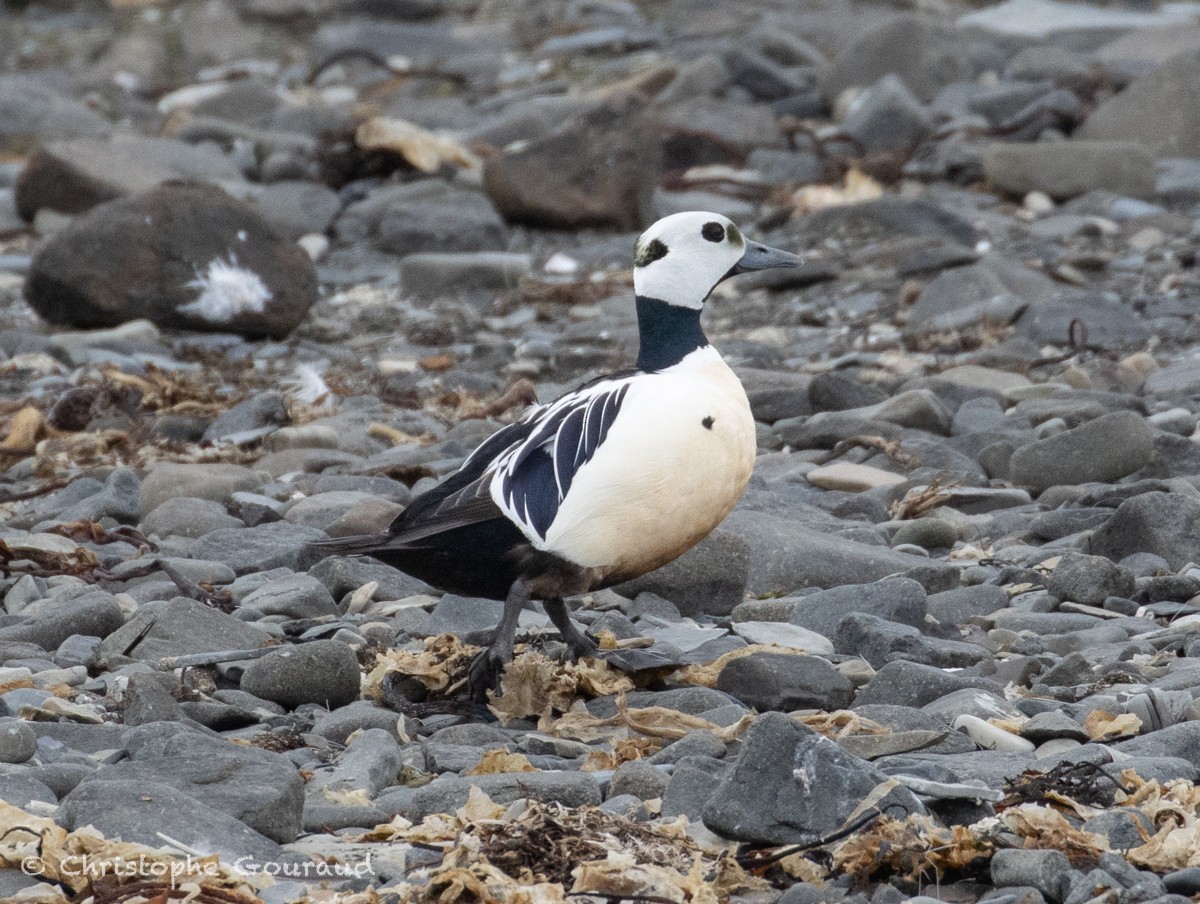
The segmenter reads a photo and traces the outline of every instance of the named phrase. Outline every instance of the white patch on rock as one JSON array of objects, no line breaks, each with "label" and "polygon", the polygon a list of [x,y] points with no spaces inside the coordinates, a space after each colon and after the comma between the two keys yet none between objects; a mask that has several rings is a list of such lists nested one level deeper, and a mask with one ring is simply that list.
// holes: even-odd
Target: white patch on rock
[{"label": "white patch on rock", "polygon": [[272,294],[258,275],[251,271],[238,266],[236,256],[231,255],[228,262],[220,258],[213,259],[203,274],[197,273],[196,279],[187,283],[185,287],[199,289],[201,293],[196,300],[179,308],[180,313],[192,314],[212,323],[226,323],[243,313],[262,313]]}]

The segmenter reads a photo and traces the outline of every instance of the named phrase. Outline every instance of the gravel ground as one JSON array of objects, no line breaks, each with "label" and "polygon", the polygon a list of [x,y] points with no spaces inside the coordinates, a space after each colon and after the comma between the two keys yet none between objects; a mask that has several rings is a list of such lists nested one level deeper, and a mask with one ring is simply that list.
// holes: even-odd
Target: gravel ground
[{"label": "gravel ground", "polygon": [[[66,1],[10,9],[0,21],[0,861],[0,899],[18,901],[515,902],[614,901],[891,904],[904,900],[1134,904],[1200,901],[1200,270],[1200,5],[961,4],[492,0],[210,0],[167,3]],[[495,624],[502,604],[452,596],[372,560],[320,556],[310,541],[379,530],[523,407],[632,360],[636,339],[630,267],[635,235],[659,216],[693,208],[727,214],[751,237],[804,255],[804,267],[727,282],[710,298],[705,328],[745,383],[758,426],[758,467],[740,507],[701,545],[658,573],[569,603],[605,647],[652,644],[672,664],[630,675],[596,661],[562,663],[563,645],[539,608],[522,614],[517,659],[488,708],[466,701],[467,635]]]}]

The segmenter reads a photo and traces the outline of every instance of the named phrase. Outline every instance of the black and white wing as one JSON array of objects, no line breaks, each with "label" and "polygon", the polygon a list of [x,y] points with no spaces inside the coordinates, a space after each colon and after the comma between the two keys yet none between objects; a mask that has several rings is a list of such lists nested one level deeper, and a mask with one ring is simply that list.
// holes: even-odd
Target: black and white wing
[{"label": "black and white wing", "polygon": [[497,518],[508,518],[528,539],[544,538],[579,469],[590,460],[604,440],[629,389],[629,378],[615,375],[592,382],[550,404],[533,409],[520,420],[498,431],[478,447],[454,475],[415,499],[396,519],[385,534],[335,539],[315,544],[347,554],[374,550],[418,548],[451,531]]},{"label": "black and white wing", "polygon": [[504,513],[531,539],[544,539],[580,468],[591,460],[604,441],[630,388],[632,377],[598,381],[566,395],[534,413],[532,428],[524,440],[508,449],[495,459],[490,484],[491,497]]}]

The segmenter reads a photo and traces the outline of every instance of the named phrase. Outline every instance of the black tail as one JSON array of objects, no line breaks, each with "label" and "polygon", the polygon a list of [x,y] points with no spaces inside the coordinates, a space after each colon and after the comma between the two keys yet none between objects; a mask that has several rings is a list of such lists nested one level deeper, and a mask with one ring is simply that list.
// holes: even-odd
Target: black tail
[{"label": "black tail", "polygon": [[389,533],[382,533],[332,538],[310,542],[309,546],[323,551],[329,555],[360,555],[369,554],[387,546],[392,537]]}]

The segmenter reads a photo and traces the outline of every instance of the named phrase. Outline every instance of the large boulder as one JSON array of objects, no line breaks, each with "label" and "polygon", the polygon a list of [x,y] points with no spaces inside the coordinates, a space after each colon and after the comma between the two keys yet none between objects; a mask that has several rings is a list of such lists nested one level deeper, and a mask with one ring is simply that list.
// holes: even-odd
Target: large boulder
[{"label": "large boulder", "polygon": [[1160,67],[1132,83],[1123,91],[1101,104],[1074,134],[1079,138],[1137,142],[1158,157],[1200,157],[1200,115],[1194,100],[1200,92],[1200,51],[1189,51],[1176,56]]},{"label": "large boulder", "polygon": [[212,185],[170,184],[96,206],[50,240],[34,259],[25,286],[25,298],[38,314],[51,323],[90,328],[111,326],[142,318],[167,327],[241,333],[252,336],[284,337],[301,321],[317,297],[317,278],[310,257],[297,245],[283,238],[257,213]]},{"label": "large boulder", "polygon": [[604,227],[630,231],[646,225],[653,219],[653,193],[658,184],[661,165],[661,139],[641,100],[631,95],[619,95],[568,120],[551,135],[509,148],[484,160],[484,190],[507,221],[556,228]]}]

